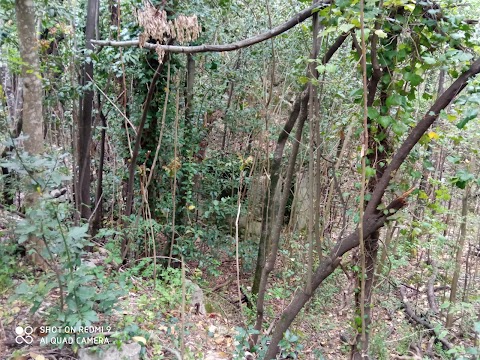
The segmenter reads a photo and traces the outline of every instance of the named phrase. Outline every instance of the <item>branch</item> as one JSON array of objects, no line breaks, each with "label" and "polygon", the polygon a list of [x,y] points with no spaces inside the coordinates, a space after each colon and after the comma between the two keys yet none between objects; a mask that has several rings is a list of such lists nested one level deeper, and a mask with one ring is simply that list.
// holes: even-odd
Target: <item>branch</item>
[{"label": "branch", "polygon": [[439,332],[435,330],[435,326],[426,320],[416,315],[410,304],[408,303],[405,290],[403,286],[400,286],[399,288],[401,300],[406,314],[409,319],[413,322],[417,323],[421,325],[427,329],[435,336],[435,341],[441,343],[444,348],[449,350],[453,348],[453,344],[445,339],[440,337],[438,333]]},{"label": "branch", "polygon": [[[360,241],[359,234],[359,228],[344,238],[339,239],[329,255],[324,258],[313,275],[312,288],[314,290],[329,276],[333,273],[340,263],[343,255],[350,250],[358,246]],[[303,307],[311,297],[312,295],[300,290],[295,295],[293,299],[281,315],[280,319],[276,325],[265,359],[274,359],[278,351],[278,344],[282,339],[285,332]],[[383,226],[386,221],[406,204],[406,199],[413,189],[411,189],[390,203],[387,209],[387,214],[380,212],[374,213],[364,218],[363,231],[363,236],[365,240],[374,232]]]},{"label": "branch", "polygon": [[[317,2],[308,8],[298,13],[286,22],[276,27],[265,32],[246,39],[223,45],[211,45],[207,44],[195,46],[182,46],[166,45],[147,43],[143,47],[150,50],[156,50],[158,47],[166,52],[191,54],[195,53],[210,52],[222,52],[233,51],[256,44],[277,36],[287,31],[306,20],[319,10],[324,8],[330,5],[330,0],[327,0],[323,2]],[[126,47],[137,46],[139,45],[139,39],[126,41],[92,40],[91,43],[98,46]]]},{"label": "branch", "polygon": [[378,182],[372,194],[371,199],[368,204],[366,209],[366,213],[371,214],[375,213],[377,208],[380,204],[384,194],[390,182],[392,174],[398,170],[416,144],[438,117],[441,111],[447,107],[451,102],[466,85],[470,78],[476,75],[480,72],[480,59],[477,59],[470,67],[470,68],[457,78],[457,79],[435,102],[423,118],[413,129],[397,151],[389,165],[385,170],[383,175]]}]

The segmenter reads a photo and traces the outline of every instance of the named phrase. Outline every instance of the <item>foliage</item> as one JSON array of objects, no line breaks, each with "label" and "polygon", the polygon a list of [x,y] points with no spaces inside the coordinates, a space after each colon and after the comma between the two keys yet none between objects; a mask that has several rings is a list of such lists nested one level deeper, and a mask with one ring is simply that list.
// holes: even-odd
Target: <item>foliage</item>
[{"label": "foliage", "polygon": [[[10,293],[19,273],[23,281],[15,287],[15,294],[34,312],[42,309],[53,293],[56,302],[47,308],[46,318],[51,324],[82,325],[101,322],[128,289],[136,293],[139,314],[124,316],[118,344],[135,336],[147,337],[156,321],[169,321],[168,339],[180,348],[178,333],[187,329],[173,313],[181,304],[182,271],[163,267],[165,257],[182,257],[190,268],[186,275],[211,286],[222,277],[236,278],[236,259],[241,263],[240,274],[243,289],[255,267],[259,235],[244,230],[244,220],[271,222],[278,210],[278,199],[272,197],[274,213],[261,220],[276,142],[297,96],[309,85],[320,100],[309,112],[295,169],[300,180],[311,163],[318,172],[315,195],[308,189],[301,200],[302,183],[285,184],[285,173],[296,130],[289,134],[281,162],[279,190],[292,192],[287,207],[295,217],[281,235],[280,255],[268,283],[266,317],[272,320],[303,287],[310,248],[306,228],[297,228],[297,219],[315,216],[317,244],[312,256],[314,268],[325,260],[317,251],[327,254],[336,241],[355,229],[359,220],[360,167],[364,93],[360,58],[360,5],[357,1],[337,0],[315,12],[319,20],[319,59],[310,58],[313,28],[309,20],[268,41],[233,52],[203,52],[190,56],[196,66],[191,100],[187,91],[187,63],[184,54],[171,54],[162,61],[156,53],[134,47],[99,47],[86,51],[83,32],[87,1],[71,4],[56,0],[36,3],[39,28],[39,49],[44,90],[46,154],[26,154],[21,151],[24,135],[11,140],[17,119],[10,114],[12,98],[18,102],[19,70],[24,63],[19,56],[14,1],[0,1],[0,77],[0,119],[5,150],[0,163],[11,174],[0,179],[4,198],[15,194],[16,204],[6,208],[23,212],[27,217],[16,225],[14,245],[0,239],[0,287]],[[365,172],[369,185],[365,200],[402,143],[440,95],[479,56],[478,29],[467,18],[478,18],[475,1],[471,4],[401,0],[365,1],[364,18],[368,86],[376,87],[367,109],[369,140]],[[451,105],[442,110],[436,124],[427,131],[392,178],[379,210],[388,215],[387,205],[413,187],[409,208],[389,218],[395,234],[388,245],[382,230],[379,256],[385,264],[376,281],[372,305],[379,313],[397,311],[392,291],[384,284],[406,282],[420,289],[433,273],[433,266],[424,263],[433,259],[439,271],[437,282],[450,287],[457,244],[460,199],[471,191],[470,206],[475,209],[478,184],[478,106],[480,102],[478,80],[472,79]],[[225,44],[252,36],[278,25],[312,3],[306,0],[293,3],[278,1],[196,0],[187,2],[151,1],[150,10],[174,28],[179,15],[195,16],[203,31],[187,45]],[[302,358],[302,346],[312,338],[303,327],[330,332],[341,326],[349,331],[360,330],[362,321],[357,312],[329,321],[339,298],[355,296],[348,282],[361,273],[357,257],[342,256],[342,268],[323,281],[322,288],[309,302],[302,321],[285,333],[280,345],[285,356]],[[70,191],[60,200],[50,193],[61,188],[74,188],[80,174],[73,174],[81,160],[74,153],[81,109],[78,104],[87,89],[95,90],[91,156],[91,198],[101,219],[100,232],[90,238],[92,218],[79,220]],[[102,39],[128,41],[137,39],[149,24],[138,25],[138,15],[147,9],[141,0],[129,0],[116,3],[100,2],[97,34]],[[450,305],[444,292],[441,305],[463,318],[451,331],[472,329],[478,312],[478,280],[471,274],[473,257],[464,251],[461,269],[465,282],[462,300]],[[410,341],[423,342],[402,319],[394,336],[407,339],[387,341],[384,324],[374,325],[370,344],[374,358],[383,359],[393,352],[408,356]],[[253,311],[246,309],[247,319],[237,330],[236,356],[241,358],[248,349],[263,357],[268,346],[266,336],[251,350]],[[18,265],[19,245],[47,260],[49,270],[40,274]],[[457,340],[459,344],[448,353],[438,348],[435,354],[445,357],[476,356],[470,339]],[[478,215],[472,210],[467,217],[466,239],[470,249],[476,249]],[[133,214],[125,217],[125,191],[130,167],[134,169]],[[327,64],[320,60],[340,34],[348,34],[348,38]],[[94,65],[94,81],[82,86],[77,81],[85,60]],[[319,214],[312,214],[295,207],[319,193]],[[155,69],[160,71],[151,101],[146,101]],[[98,253],[108,253],[100,266],[92,266],[90,259]],[[257,179],[262,185],[260,198],[251,197]],[[309,135],[314,139],[315,161],[309,158]],[[100,160],[101,132],[106,134],[104,158]],[[131,164],[134,144],[139,144],[138,162]],[[143,134],[139,135],[139,124],[144,114],[146,118]],[[318,78],[311,78],[309,65],[320,73]],[[240,220],[238,240],[234,224],[238,215]],[[31,193],[37,200],[35,206],[28,202]],[[127,254],[122,253],[122,244],[127,244]]]}]

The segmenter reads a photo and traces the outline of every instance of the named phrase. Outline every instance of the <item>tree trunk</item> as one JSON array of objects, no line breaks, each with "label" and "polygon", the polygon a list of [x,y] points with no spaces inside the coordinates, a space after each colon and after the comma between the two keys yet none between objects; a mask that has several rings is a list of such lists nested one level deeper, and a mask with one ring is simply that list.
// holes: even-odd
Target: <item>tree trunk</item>
[{"label": "tree trunk", "polygon": [[93,61],[90,56],[93,51],[93,46],[91,41],[95,39],[98,13],[99,0],[88,0],[87,9],[87,15],[85,33],[85,46],[86,52],[81,84],[83,88],[83,95],[80,100],[80,111],[78,127],[77,161],[78,167],[78,182],[75,190],[78,194],[78,198],[77,208],[82,218],[88,219],[91,213],[90,202],[91,169],[90,166],[90,147],[92,135],[92,117],[94,96],[93,85]]},{"label": "tree trunk", "polygon": [[107,121],[106,117],[99,108],[99,116],[101,120],[101,124],[102,128],[101,133],[100,148],[99,161],[97,173],[97,183],[95,199],[95,212],[91,227],[91,236],[95,236],[98,232],[101,227],[102,223],[103,215],[103,173],[105,158],[105,149],[106,135]]},{"label": "tree trunk", "polygon": [[[24,84],[23,95],[23,133],[28,137],[24,142],[24,149],[31,155],[38,155],[44,152],[43,131],[43,103],[43,92],[40,71],[40,63],[38,50],[39,46],[36,34],[35,11],[33,0],[17,0],[15,3],[20,52],[22,62],[21,75]],[[31,236],[28,242],[28,247],[32,248],[36,251],[32,256],[32,262],[46,270],[47,265],[40,255],[44,247],[42,241],[38,238]],[[32,208],[38,199],[38,191],[31,191],[26,195],[25,202],[25,208]]]},{"label": "tree trunk", "polygon": [[[290,156],[285,182],[285,190],[282,194],[280,201],[279,208],[274,220],[271,231],[268,238],[269,242],[269,255],[262,272],[260,282],[256,308],[257,312],[255,328],[260,333],[263,325],[264,311],[264,304],[269,274],[273,271],[276,260],[286,205],[290,194],[289,189],[290,189],[295,167],[296,160],[301,140],[304,125],[307,118],[308,110],[308,96],[304,96],[302,101],[300,113],[298,117],[298,122],[295,139],[292,148],[292,152]],[[254,334],[253,338],[255,343],[259,335],[255,335]],[[308,94],[308,90],[304,92]]]},{"label": "tree trunk", "polygon": [[464,191],[462,199],[461,221],[460,228],[460,233],[459,238],[457,244],[455,266],[454,272],[451,285],[450,298],[450,306],[447,314],[446,323],[446,328],[450,328],[453,324],[454,318],[454,313],[452,309],[456,302],[457,298],[457,292],[458,284],[462,262],[463,251],[464,249],[466,237],[466,230],[468,210],[468,204],[470,189],[470,185],[468,184]]},{"label": "tree trunk", "polygon": [[31,154],[39,154],[44,151],[43,140],[43,122],[42,85],[40,72],[39,47],[38,40],[36,34],[35,12],[34,3],[28,0],[16,0],[16,12],[20,50],[20,54],[23,62],[22,71],[22,76],[24,85],[23,98],[23,133],[29,137],[24,142],[24,149]]},{"label": "tree trunk", "polygon": [[[274,153],[272,166],[270,171],[271,179],[268,192],[265,197],[263,208],[261,231],[261,235],[258,250],[256,266],[252,290],[252,295],[257,295],[259,290],[262,273],[265,265],[267,250],[268,248],[267,239],[270,232],[270,222],[274,209],[274,195],[280,176],[281,164],[283,157],[283,153],[285,145],[299,115],[302,102],[308,101],[309,93],[307,87],[297,98],[293,106],[293,109],[278,138],[276,147]],[[342,45],[349,34],[348,32],[338,37],[325,54],[322,59],[322,64],[327,64],[334,54]]]}]

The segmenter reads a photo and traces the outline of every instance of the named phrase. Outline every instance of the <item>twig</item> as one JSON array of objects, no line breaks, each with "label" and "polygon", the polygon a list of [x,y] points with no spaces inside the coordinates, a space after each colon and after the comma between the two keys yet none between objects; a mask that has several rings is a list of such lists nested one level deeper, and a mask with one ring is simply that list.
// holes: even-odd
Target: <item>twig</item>
[{"label": "twig", "polygon": [[107,100],[120,114],[132,129],[136,137],[137,133],[137,131],[134,125],[128,118],[118,107],[108,96],[105,92],[103,92],[101,88],[96,84],[96,82],[91,79],[90,80],[97,89]]},{"label": "twig", "polygon": [[221,284],[216,285],[211,291],[214,292],[218,290],[223,287],[228,286],[231,282],[232,284],[233,278],[230,278],[230,279]]}]

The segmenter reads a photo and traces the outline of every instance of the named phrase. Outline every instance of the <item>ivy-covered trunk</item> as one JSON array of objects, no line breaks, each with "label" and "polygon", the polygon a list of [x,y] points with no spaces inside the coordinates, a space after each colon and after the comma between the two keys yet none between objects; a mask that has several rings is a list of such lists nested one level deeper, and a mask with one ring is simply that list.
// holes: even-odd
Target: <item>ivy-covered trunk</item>
[{"label": "ivy-covered trunk", "polygon": [[[33,1],[27,0],[17,0],[15,3],[20,52],[22,62],[21,73],[23,80],[23,105],[22,112],[23,134],[27,136],[24,142],[24,149],[32,156],[37,156],[42,155],[44,150],[43,131],[43,91],[40,71],[39,48],[39,43],[36,34],[35,9]],[[39,183],[35,183],[37,174],[33,172],[26,179],[29,190],[25,198],[25,208],[30,208],[34,207],[39,197],[41,189]],[[40,238],[30,235],[27,246],[34,250],[31,256],[33,262],[38,266],[47,269],[47,265],[41,255],[44,245]]]},{"label": "ivy-covered trunk", "polygon": [[87,7],[87,14],[85,32],[85,47],[86,51],[84,60],[81,84],[83,88],[83,92],[80,103],[80,113],[78,126],[77,163],[78,169],[77,182],[75,190],[78,211],[83,219],[89,219],[92,210],[91,207],[90,191],[91,179],[90,149],[92,134],[92,120],[94,96],[93,79],[94,81],[94,63],[91,56],[94,49],[91,41],[95,39],[96,30],[98,21],[98,16],[99,0],[88,0]]}]

